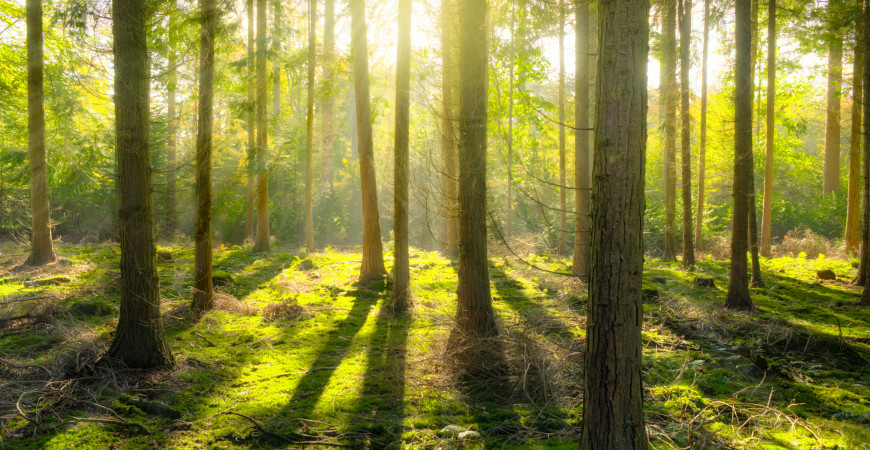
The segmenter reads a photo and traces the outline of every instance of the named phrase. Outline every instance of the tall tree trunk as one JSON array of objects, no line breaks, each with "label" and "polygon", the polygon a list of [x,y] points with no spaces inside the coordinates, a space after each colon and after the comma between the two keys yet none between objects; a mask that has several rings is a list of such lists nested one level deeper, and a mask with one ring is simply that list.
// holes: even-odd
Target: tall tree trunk
[{"label": "tall tree trunk", "polygon": [[[751,120],[754,116],[750,116],[751,142],[751,151],[747,162],[749,175],[748,182],[749,201],[748,206],[748,221],[749,243],[751,262],[751,272],[750,287],[763,287],[763,282],[761,276],[759,254],[755,180],[754,169],[754,133],[752,133]],[[750,83],[752,87],[751,92],[755,92],[756,75],[759,35],[759,0],[752,0],[751,12],[752,16],[751,63]],[[760,111],[761,92],[758,90],[758,102]],[[758,125],[758,133],[760,133],[760,119]]]},{"label": "tall tree trunk", "polygon": [[585,366],[583,426],[580,449],[644,449],[648,446],[644,423],[642,378],[641,333],[643,319],[641,297],[643,258],[643,232],[647,99],[647,67],[649,32],[649,3],[645,0],[619,0],[599,4],[600,43],[598,53],[598,86],[594,162],[592,220],[592,239]]},{"label": "tall tree trunk", "polygon": [[665,82],[666,105],[665,116],[665,210],[665,246],[663,260],[672,261],[676,259],[675,220],[676,208],[676,167],[675,163],[676,151],[676,115],[678,92],[676,84],[676,60],[677,56],[676,35],[676,0],[665,0],[664,22],[665,64],[666,77]]},{"label": "tall tree trunk", "polygon": [[316,0],[309,0],[309,5],[308,63],[308,79],[307,108],[306,138],[305,209],[305,227],[306,251],[310,253],[314,252],[313,195],[313,155],[314,121],[315,72],[316,54]]},{"label": "tall tree trunk", "polygon": [[445,241],[444,248],[445,252],[455,256],[458,252],[459,232],[458,201],[458,162],[456,104],[458,100],[456,93],[457,87],[457,73],[458,67],[457,60],[458,43],[455,38],[458,34],[456,13],[457,7],[456,0],[442,0],[441,7],[441,21],[442,83],[442,124],[441,135],[442,139],[441,160],[442,164],[441,183],[441,202],[444,220],[443,224]]},{"label": "tall tree trunk", "polygon": [[177,86],[176,58],[174,49],[170,47],[170,54],[168,60],[168,68],[169,72],[167,86],[167,189],[167,201],[166,224],[167,231],[170,235],[175,232],[177,228],[176,195],[177,166],[177,104],[176,94]]},{"label": "tall tree trunk", "polygon": [[410,64],[411,56],[410,37],[412,4],[412,0],[399,0],[396,81],[396,103],[394,155],[394,203],[395,217],[394,234],[395,238],[394,259],[394,282],[390,307],[397,312],[406,310],[410,301],[409,246],[409,214],[408,210],[409,196],[409,128]]},{"label": "tall tree trunk", "polygon": [[[826,96],[827,100],[825,131],[825,147],[823,193],[837,192],[839,185],[840,131],[840,116],[841,108],[840,93],[842,81],[842,64],[843,42],[838,30],[833,32],[828,47],[828,75]],[[828,5],[830,15],[839,10],[840,2],[833,0]]]},{"label": "tall tree trunk", "polygon": [[680,12],[680,57],[681,61],[680,72],[681,112],[681,148],[683,223],[683,259],[682,264],[686,267],[692,267],[695,263],[692,223],[691,144],[690,128],[691,124],[689,81],[691,38],[691,24],[692,4],[691,0],[678,0]]},{"label": "tall tree trunk", "polygon": [[324,82],[324,92],[322,100],[322,117],[321,178],[321,190],[331,193],[333,189],[333,163],[334,141],[333,132],[334,98],[333,85],[335,34],[335,15],[334,0],[325,0],[324,9],[324,30],[323,53],[322,61]]},{"label": "tall tree trunk", "polygon": [[591,155],[589,149],[589,57],[589,0],[577,0],[575,8],[575,128],[575,171],[574,175],[575,187],[575,239],[572,269],[572,274],[586,281],[588,279],[591,236],[590,227],[591,199]]},{"label": "tall tree trunk", "polygon": [[281,110],[281,69],[279,61],[279,56],[281,48],[281,41],[282,37],[281,32],[282,15],[281,0],[273,0],[272,40],[271,38],[273,59],[274,58],[272,69],[272,101],[271,118],[273,130],[277,128]]},{"label": "tall tree trunk", "polygon": [[469,338],[492,336],[497,333],[492,306],[488,268],[487,246],[486,165],[487,135],[487,51],[486,0],[465,0],[460,3],[460,61],[459,166],[459,207],[460,237],[459,252],[457,325],[463,336]]},{"label": "tall tree trunk", "polygon": [[[863,124],[863,156],[862,167],[863,177],[862,200],[861,258],[858,274],[853,283],[859,286],[865,286],[861,300],[862,304],[870,304],[870,294],[866,288],[866,282],[870,268],[870,119],[868,115],[870,108],[863,108],[864,117]],[[861,28],[865,42],[870,40],[870,6],[870,0],[865,0],[863,6],[863,24]],[[864,45],[863,59],[869,63],[864,65],[863,76],[863,85],[870,87],[870,45]],[[870,105],[870,88],[863,90],[863,104]]]},{"label": "tall tree trunk", "polygon": [[513,133],[514,111],[515,58],[516,32],[515,21],[516,11],[512,11],[510,22],[510,38],[509,77],[508,116],[508,132],[506,137],[507,151],[507,203],[505,233],[505,237],[510,237],[513,232],[513,179]]},{"label": "tall tree trunk", "polygon": [[864,62],[863,56],[865,40],[861,30],[863,26],[863,15],[859,15],[856,25],[856,43],[854,49],[852,108],[852,119],[850,143],[850,157],[848,185],[847,218],[845,237],[846,251],[851,254],[857,254],[859,247],[860,227],[859,223],[860,195],[860,160],[862,115],[863,109],[862,105],[863,85],[862,81]]},{"label": "tall tree trunk", "polygon": [[698,251],[703,251],[703,222],[705,202],[705,178],[707,123],[707,111],[708,101],[707,88],[710,14],[709,10],[710,4],[710,0],[704,0],[704,21],[702,65],[701,107],[700,118],[698,176],[698,185],[697,212],[695,232],[695,243]]},{"label": "tall tree trunk", "polygon": [[766,121],[766,140],[764,185],[760,251],[763,256],[771,258],[772,189],[773,175],[773,160],[775,129],[775,103],[776,81],[776,0],[768,0],[768,41],[767,64],[767,98]]},{"label": "tall tree trunk", "polygon": [[727,308],[749,310],[754,308],[749,293],[747,278],[748,202],[751,194],[749,180],[752,175],[750,165],[752,150],[752,101],[753,93],[751,76],[752,72],[751,57],[751,0],[736,0],[735,9],[735,32],[736,48],[735,71],[735,136],[731,256],[729,286],[725,303]]},{"label": "tall tree trunk", "polygon": [[212,281],[212,232],[211,209],[211,167],[213,112],[213,98],[216,13],[216,0],[200,0],[202,19],[201,27],[198,129],[196,144],[196,193],[197,209],[195,235],[195,268],[193,302],[190,309],[199,312],[212,309],[214,305],[214,297]]},{"label": "tall tree trunk", "polygon": [[247,47],[247,101],[249,108],[247,115],[247,160],[246,164],[247,172],[246,222],[245,227],[245,239],[253,241],[255,217],[254,212],[254,204],[256,193],[256,159],[257,155],[256,146],[255,115],[255,94],[254,79],[255,67],[254,32],[255,28],[254,17],[254,5],[253,0],[247,0],[247,30],[248,34]]},{"label": "tall tree trunk", "polygon": [[31,235],[31,253],[26,263],[32,265],[40,265],[54,261],[56,258],[53,250],[51,232],[46,163],[44,105],[42,11],[42,0],[27,0],[26,4],[28,104],[28,154],[30,170],[30,185],[32,224]]},{"label": "tall tree trunk", "polygon": [[160,314],[159,280],[156,268],[156,250],[154,241],[151,158],[149,140],[149,119],[150,115],[149,88],[150,76],[147,63],[146,14],[146,0],[112,2],[113,30],[115,124],[116,128],[119,197],[120,265],[120,282],[121,286],[120,315],[116,332],[108,353],[111,357],[118,358],[129,368],[151,368],[171,366],[174,360],[164,334]]},{"label": "tall tree trunk", "polygon": [[267,157],[268,135],[267,122],[266,51],[266,0],[257,0],[256,59],[257,68],[256,70],[257,84],[256,100],[257,132],[256,159],[257,167],[257,226],[256,237],[253,252],[268,252],[270,248],[269,217],[268,202],[268,176]]},{"label": "tall tree trunk", "polygon": [[558,248],[559,255],[566,255],[567,239],[567,188],[566,165],[566,151],[565,112],[565,72],[564,49],[565,25],[565,9],[564,0],[560,0],[559,5],[559,80],[558,84],[559,94],[558,104],[559,112],[559,167],[560,185],[559,189],[560,205],[560,224]]},{"label": "tall tree trunk", "polygon": [[359,156],[364,228],[363,233],[363,248],[362,263],[359,277],[360,281],[380,279],[386,274],[384,263],[379,218],[376,176],[374,162],[372,130],[369,91],[368,56],[364,0],[350,0],[350,8],[352,28],[352,43],[355,95],[356,99],[356,118]]}]

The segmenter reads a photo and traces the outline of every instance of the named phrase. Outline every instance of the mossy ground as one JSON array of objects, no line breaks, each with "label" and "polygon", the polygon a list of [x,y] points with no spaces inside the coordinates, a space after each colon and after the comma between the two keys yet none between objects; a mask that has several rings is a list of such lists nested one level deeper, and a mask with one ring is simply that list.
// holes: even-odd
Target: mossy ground
[{"label": "mossy ground", "polygon": [[[384,306],[390,291],[389,281],[364,286],[356,283],[360,254],[329,249],[307,256],[284,248],[260,255],[238,247],[216,249],[214,266],[232,279],[218,288],[218,308],[195,321],[187,310],[192,282],[193,246],[162,246],[173,258],[158,261],[166,332],[177,362],[171,370],[148,373],[122,370],[97,359],[108,346],[117,320],[118,248],[110,245],[61,245],[57,249],[61,261],[42,268],[19,267],[26,257],[26,248],[0,245],[0,318],[29,316],[0,324],[0,445],[21,448],[264,448],[301,445],[286,440],[347,444],[356,447],[575,447],[582,413],[582,357],[585,322],[583,286],[574,279],[535,270],[512,258],[492,257],[490,274],[509,375],[497,390],[461,383],[449,375],[445,351],[455,305],[456,266],[436,252],[411,251],[413,308],[409,315],[395,317]],[[722,310],[727,280],[727,262],[706,260],[689,272],[674,263],[647,261],[644,286],[651,293],[645,302],[644,349],[647,425],[654,447],[819,448],[870,448],[870,311],[854,305],[860,292],[846,282],[855,272],[850,261],[796,258],[764,260],[765,287],[751,290],[759,312],[750,315]],[[182,415],[179,420],[143,411],[127,397],[164,402]],[[544,255],[530,258],[537,267],[567,272],[569,261]],[[129,426],[76,420],[98,418],[141,424],[149,435]],[[716,289],[697,287],[691,282],[697,275],[715,278]],[[820,282],[814,270],[833,269],[839,280]],[[461,439],[444,427],[478,432]],[[16,402],[23,410],[33,424],[16,413]],[[258,422],[266,434],[243,415]]]}]

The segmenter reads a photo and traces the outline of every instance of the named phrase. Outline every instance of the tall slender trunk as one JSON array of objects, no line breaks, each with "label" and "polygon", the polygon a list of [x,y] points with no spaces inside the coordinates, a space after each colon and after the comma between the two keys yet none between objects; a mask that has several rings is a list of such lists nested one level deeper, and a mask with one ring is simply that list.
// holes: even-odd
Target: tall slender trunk
[{"label": "tall slender trunk", "polygon": [[560,0],[559,5],[559,78],[558,86],[559,92],[558,106],[559,110],[559,167],[560,185],[559,189],[560,205],[560,224],[558,248],[559,255],[566,255],[567,239],[567,197],[566,156],[566,133],[564,124],[565,122],[565,72],[564,49],[565,25],[565,9],[564,0]]},{"label": "tall slender trunk", "polygon": [[306,152],[305,159],[306,163],[305,182],[305,227],[306,251],[310,253],[314,252],[313,195],[313,169],[314,109],[315,79],[316,49],[316,0],[309,0],[308,35],[308,76],[306,139]]},{"label": "tall slender trunk", "polygon": [[644,449],[648,444],[644,423],[642,378],[641,331],[643,320],[641,297],[643,258],[643,232],[647,99],[647,68],[649,29],[648,21],[649,3],[645,0],[624,0],[599,3],[600,40],[599,44],[598,83],[593,186],[592,241],[585,364],[583,423],[580,449]]},{"label": "tall slender trunk", "polygon": [[707,89],[709,38],[710,18],[710,0],[704,0],[704,21],[702,65],[701,107],[700,118],[698,176],[698,185],[697,212],[695,232],[695,243],[698,251],[703,251],[703,224],[705,201],[705,176],[707,129],[707,114],[708,98]]},{"label": "tall slender trunk", "polygon": [[352,28],[352,44],[355,92],[356,100],[356,120],[358,136],[358,143],[364,227],[363,234],[363,248],[362,263],[359,277],[360,281],[380,279],[386,274],[384,263],[379,218],[376,176],[374,162],[372,130],[369,91],[368,56],[364,0],[350,0],[350,8]]},{"label": "tall slender trunk", "polygon": [[863,110],[862,104],[863,88],[862,78],[865,61],[863,57],[865,42],[861,29],[863,25],[863,16],[859,15],[856,25],[856,43],[854,49],[852,108],[851,117],[852,121],[850,143],[850,159],[848,180],[847,215],[845,237],[846,251],[851,254],[855,254],[859,251],[860,231],[859,219],[860,199],[860,161],[862,114]]},{"label": "tall slender trunk", "polygon": [[177,102],[176,93],[177,87],[176,56],[174,50],[170,44],[168,63],[167,102],[167,199],[166,225],[167,231],[170,235],[175,232],[177,228],[176,193],[177,189],[176,185],[177,177],[177,110]]},{"label": "tall slender trunk", "polygon": [[254,32],[255,28],[254,17],[254,5],[253,0],[247,0],[247,28],[248,32],[247,49],[247,101],[249,108],[247,115],[247,153],[246,157],[247,179],[246,213],[245,232],[245,239],[253,241],[255,217],[254,212],[254,204],[256,193],[256,158],[257,153],[256,148],[255,109],[255,94],[254,79],[255,67]]},{"label": "tall slender trunk", "polygon": [[512,196],[513,192],[513,139],[514,105],[513,97],[514,97],[515,72],[514,68],[515,62],[515,51],[513,47],[516,45],[516,30],[515,23],[516,11],[512,11],[511,15],[510,26],[511,45],[509,60],[509,84],[508,107],[508,132],[506,137],[507,151],[507,195],[505,237],[510,237],[513,232],[513,200]]},{"label": "tall slender trunk", "polygon": [[30,185],[32,224],[31,233],[31,251],[26,264],[40,265],[54,261],[56,257],[53,249],[50,222],[50,212],[48,195],[46,151],[45,146],[44,95],[43,67],[42,0],[26,0],[28,107],[28,154],[30,170]]},{"label": "tall slender trunk", "polygon": [[731,254],[729,285],[725,303],[727,308],[748,310],[754,307],[750,298],[747,280],[748,201],[751,194],[749,190],[749,178],[752,174],[750,165],[752,150],[752,99],[753,93],[751,76],[752,72],[751,57],[751,0],[736,0],[735,11],[735,38],[736,44],[735,73],[735,136]]},{"label": "tall slender trunk", "polygon": [[[754,163],[754,134],[752,130],[751,120],[755,116],[750,116],[750,150],[749,157],[747,162],[749,175],[747,187],[749,193],[748,204],[748,222],[749,244],[751,263],[751,273],[750,286],[755,287],[764,286],[761,276],[759,256],[758,233]],[[751,12],[752,18],[751,63],[750,83],[752,88],[751,93],[755,93],[756,79],[755,72],[757,65],[759,34],[759,0],[752,0]],[[758,125],[758,133],[760,133],[760,119]],[[759,89],[758,95],[759,103],[761,94]]]},{"label": "tall slender trunk", "polygon": [[666,73],[665,84],[666,106],[665,129],[665,239],[664,260],[671,261],[676,260],[675,220],[676,208],[676,122],[677,118],[676,114],[678,93],[676,82],[676,57],[677,52],[676,39],[676,0],[665,0],[666,4],[664,13],[665,69]]},{"label": "tall slender trunk", "polygon": [[270,247],[268,196],[268,176],[267,157],[268,135],[267,121],[266,52],[266,0],[257,0],[257,20],[256,41],[257,55],[256,60],[257,68],[256,72],[257,82],[256,102],[257,130],[256,160],[257,164],[257,227],[255,243],[253,250],[257,252],[268,252]]},{"label": "tall slender trunk", "polygon": [[[868,114],[870,108],[864,108],[863,133],[863,157],[862,166],[863,170],[862,209],[862,223],[861,238],[862,242],[861,253],[862,265],[860,278],[867,280],[870,269],[870,118]],[[865,0],[863,6],[863,24],[862,29],[865,42],[870,41],[870,0]],[[864,65],[863,72],[863,85],[870,87],[870,63]],[[870,292],[864,283],[865,288],[862,293],[860,304],[870,307]],[[870,105],[870,89],[863,89],[863,104]],[[870,62],[870,45],[865,45],[863,56],[865,62]]]},{"label": "tall slender trunk", "polygon": [[333,163],[334,141],[333,132],[334,98],[333,85],[335,34],[335,15],[334,0],[325,0],[324,7],[324,32],[322,65],[324,81],[323,80],[324,91],[322,102],[322,117],[321,178],[321,190],[332,193],[333,189]]},{"label": "tall slender trunk", "polygon": [[[842,63],[843,43],[842,36],[835,30],[828,43],[828,75],[826,96],[827,100],[825,131],[825,147],[824,168],[823,193],[837,192],[839,186],[840,128],[840,116],[841,108],[840,93],[842,81]],[[837,13],[842,5],[838,0],[832,0],[828,5],[830,15]]]},{"label": "tall slender trunk", "polygon": [[683,223],[683,266],[688,267],[694,266],[695,262],[692,226],[691,146],[691,123],[689,81],[691,38],[691,24],[692,4],[691,0],[679,0],[680,36],[680,57],[681,61],[680,76],[681,106],[681,148]]},{"label": "tall slender trunk", "polygon": [[457,87],[457,73],[458,67],[457,60],[458,43],[455,38],[458,34],[456,13],[457,5],[456,0],[442,0],[441,11],[442,93],[442,124],[441,135],[442,139],[441,158],[442,165],[441,182],[441,202],[444,219],[443,223],[444,249],[446,253],[454,255],[458,252],[459,232],[458,203],[458,161],[456,107],[458,100],[456,93]]},{"label": "tall slender trunk", "polygon": [[409,153],[410,65],[411,56],[410,37],[412,5],[412,0],[399,0],[396,81],[396,106],[394,150],[394,201],[395,219],[394,232],[395,240],[394,259],[394,282],[391,299],[391,308],[396,312],[406,310],[410,301],[409,246],[409,214],[408,210],[409,196]]},{"label": "tall slender trunk", "polygon": [[586,281],[588,279],[591,235],[590,229],[591,197],[591,155],[589,149],[589,63],[589,0],[577,0],[575,8],[575,135],[575,171],[574,175],[575,187],[575,238],[572,269],[572,274]]},{"label": "tall slender trunk", "polygon": [[273,59],[272,72],[272,99],[271,118],[273,130],[277,128],[281,110],[281,67],[279,61],[279,55],[281,50],[282,28],[282,15],[281,0],[273,0],[272,40],[271,38]]},{"label": "tall slender trunk", "polygon": [[160,313],[159,279],[156,268],[156,249],[154,241],[151,155],[149,141],[149,119],[150,115],[149,86],[150,76],[147,63],[146,0],[129,0],[112,3],[112,27],[115,80],[114,87],[117,168],[118,172],[120,249],[120,313],[117,329],[107,355],[121,360],[128,368],[150,368],[172,366],[173,358],[164,334]]},{"label": "tall slender trunk", "polygon": [[772,189],[773,175],[773,160],[775,129],[775,103],[776,81],[776,0],[768,0],[768,41],[767,64],[767,98],[766,121],[766,140],[764,185],[760,251],[763,256],[771,258]]},{"label": "tall slender trunk", "polygon": [[213,112],[213,98],[216,13],[216,0],[200,0],[202,19],[201,28],[200,59],[198,132],[196,142],[196,197],[197,207],[195,237],[195,268],[193,302],[191,306],[192,310],[199,312],[212,309],[214,305],[214,297],[212,281],[212,232],[211,209],[211,167]]}]

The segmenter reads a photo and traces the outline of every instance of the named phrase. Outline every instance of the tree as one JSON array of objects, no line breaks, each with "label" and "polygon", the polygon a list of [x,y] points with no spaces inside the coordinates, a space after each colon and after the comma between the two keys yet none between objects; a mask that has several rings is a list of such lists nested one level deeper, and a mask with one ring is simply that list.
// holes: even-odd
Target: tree
[{"label": "tree", "polygon": [[367,41],[365,17],[365,0],[350,0],[350,7],[352,31],[352,44],[356,114],[356,125],[358,137],[358,144],[363,213],[363,252],[359,278],[362,281],[381,279],[386,273],[384,265],[379,219],[376,176],[374,162],[372,130],[370,109]]},{"label": "tree", "polygon": [[772,191],[774,154],[775,120],[776,65],[776,0],[768,0],[768,36],[767,69],[767,98],[766,121],[766,141],[764,183],[760,253],[767,258],[771,257],[771,232],[772,210]]},{"label": "tree", "polygon": [[[870,108],[863,108],[864,117],[863,124],[863,153],[862,170],[863,174],[862,205],[861,255],[858,279],[854,281],[856,285],[864,286],[860,303],[864,305],[870,305],[870,292],[868,292],[866,280],[870,278],[870,228],[870,119],[868,115]],[[861,29],[865,43],[870,37],[870,0],[865,0],[863,6],[863,25]],[[863,70],[863,85],[870,87],[870,64],[865,64]],[[863,104],[870,104],[870,88],[863,90]],[[865,61],[870,62],[870,45],[865,45],[863,56]]]},{"label": "tree", "polygon": [[750,165],[752,150],[752,84],[751,75],[752,71],[751,58],[751,0],[735,0],[735,40],[736,44],[735,71],[735,135],[732,228],[729,285],[724,306],[734,309],[750,310],[754,307],[750,298],[747,280],[748,203],[751,195],[749,181],[752,174]]},{"label": "tree", "polygon": [[394,282],[390,306],[395,312],[406,310],[410,301],[409,246],[409,220],[408,216],[409,190],[409,136],[410,86],[410,63],[411,57],[410,38],[412,4],[411,0],[399,0],[396,81],[396,102],[394,160],[394,202],[395,218],[394,233],[395,237],[394,260]]},{"label": "tree", "polygon": [[559,142],[559,168],[560,184],[559,188],[560,210],[560,223],[558,247],[558,251],[559,255],[565,255],[567,243],[567,192],[566,163],[566,149],[565,142],[566,138],[565,125],[565,72],[564,49],[565,27],[565,9],[564,0],[559,0],[559,78],[558,82]]},{"label": "tree", "polygon": [[506,163],[507,180],[506,219],[504,237],[508,237],[512,235],[513,213],[513,189],[514,185],[513,168],[514,106],[515,74],[515,44],[517,32],[516,33],[515,19],[517,13],[513,7],[515,2],[511,1],[510,31],[510,53],[508,65],[509,76],[508,109],[508,129],[506,138],[505,138],[507,150],[507,165]]},{"label": "tree", "polygon": [[266,252],[270,250],[269,218],[268,201],[268,172],[266,155],[268,142],[266,112],[267,105],[266,70],[266,0],[257,0],[256,59],[256,88],[256,110],[257,132],[256,159],[257,181],[257,226],[255,243],[253,250],[257,252]]},{"label": "tree", "polygon": [[335,35],[335,15],[334,0],[325,0],[324,7],[324,33],[322,62],[324,83],[324,93],[322,101],[322,115],[321,180],[322,190],[332,193],[333,189],[333,124],[334,102],[333,84]]},{"label": "tree", "polygon": [[827,193],[836,192],[839,187],[840,127],[840,92],[842,81],[842,65],[843,39],[838,30],[836,14],[842,9],[841,0],[831,0],[828,4],[828,15],[833,29],[828,38],[828,68],[827,91],[826,95],[827,101],[825,131],[825,146],[823,192]]},{"label": "tree", "polygon": [[677,88],[675,80],[676,72],[676,4],[677,0],[665,0],[663,25],[664,31],[665,52],[664,57],[665,75],[664,95],[666,96],[665,103],[665,187],[666,196],[665,201],[665,247],[663,256],[664,260],[672,261],[676,259],[675,223],[676,195],[676,168],[675,164],[676,148],[676,126]]},{"label": "tree", "polygon": [[313,161],[314,117],[315,74],[316,52],[316,35],[315,31],[316,21],[316,0],[309,0],[308,35],[308,66],[307,81],[308,85],[307,100],[306,143],[305,202],[305,229],[306,251],[310,253],[314,252],[313,223],[313,170],[312,165]]},{"label": "tree", "polygon": [[691,121],[689,91],[689,79],[691,40],[691,23],[692,5],[691,0],[679,0],[680,41],[680,81],[681,103],[681,147],[683,222],[683,266],[688,267],[694,266],[695,262],[692,227],[691,148]]},{"label": "tree", "polygon": [[589,104],[589,72],[588,68],[589,40],[588,24],[589,20],[589,0],[577,0],[575,10],[575,146],[575,241],[572,268],[572,274],[586,281],[589,272],[588,268],[591,236],[590,227],[591,197],[591,157],[589,149],[589,126],[588,122]]},{"label": "tree", "polygon": [[129,0],[112,3],[113,20],[112,24],[115,79],[114,88],[118,172],[120,244],[120,285],[121,289],[120,314],[117,329],[108,354],[123,361],[129,368],[151,368],[172,366],[173,358],[164,335],[160,314],[159,280],[156,269],[156,250],[154,241],[151,155],[149,141],[149,75],[147,62],[146,19],[146,0]]},{"label": "tree", "polygon": [[50,222],[50,213],[48,193],[46,152],[45,145],[45,128],[43,67],[42,0],[26,0],[27,87],[28,91],[28,154],[30,170],[31,221],[31,251],[26,264],[41,265],[54,261],[56,257],[53,249]]},{"label": "tree", "polygon": [[458,302],[456,323],[462,336],[468,339],[497,335],[493,311],[488,272],[487,241],[486,159],[487,143],[487,53],[486,0],[463,0],[459,9],[460,31],[460,63],[459,158],[459,261],[457,298]]},{"label": "tree", "polygon": [[458,200],[458,158],[456,112],[457,71],[458,67],[456,54],[458,49],[456,23],[456,0],[442,0],[441,13],[442,96],[441,155],[442,169],[441,178],[441,201],[444,219],[443,225],[445,241],[444,245],[446,253],[455,255],[458,250],[459,235]]},{"label": "tree", "polygon": [[253,0],[247,0],[247,80],[246,87],[247,101],[249,108],[247,114],[247,187],[246,208],[245,239],[254,240],[254,202],[257,188],[256,181],[256,162],[257,156],[255,118],[255,87],[254,82],[255,66],[254,33],[255,26],[254,19],[254,5]]},{"label": "tree", "polygon": [[199,312],[212,309],[214,305],[214,295],[212,281],[211,163],[212,143],[214,66],[216,15],[216,0],[200,0],[202,17],[201,28],[198,129],[196,141],[196,198],[197,206],[195,236],[195,253],[194,288],[192,310]]},{"label": "tree", "polygon": [[859,222],[860,193],[861,133],[863,107],[862,103],[863,89],[862,77],[865,62],[863,56],[865,43],[865,39],[861,30],[863,26],[863,14],[859,14],[856,23],[856,41],[854,49],[852,102],[852,119],[850,143],[847,206],[847,216],[845,238],[846,251],[851,254],[857,253],[859,246],[860,229]]},{"label": "tree", "polygon": [[[754,169],[754,137],[751,124],[753,116],[750,116],[750,152],[746,163],[748,168],[747,189],[749,193],[748,204],[748,222],[749,244],[751,263],[751,272],[750,287],[763,287],[761,275],[759,256],[759,245],[757,219],[756,196]],[[750,65],[751,69],[750,78],[751,93],[755,93],[755,71],[758,51],[759,31],[759,0],[752,0],[751,11],[751,48]],[[758,96],[760,105],[761,94],[759,90]]]},{"label": "tree", "polygon": [[[177,86],[176,53],[172,42],[174,26],[170,30],[170,38],[167,43],[168,49],[168,56],[167,105],[167,185],[166,224],[167,232],[172,233],[177,229],[176,195],[177,165],[177,101],[176,94]],[[173,0],[172,6],[174,10],[178,6]]]},{"label": "tree", "polygon": [[642,449],[647,447],[643,409],[641,333],[643,319],[641,299],[643,256],[643,233],[647,98],[647,61],[649,49],[649,3],[645,0],[618,0],[599,4],[599,72],[593,176],[592,238],[585,365],[583,424],[580,449]]},{"label": "tree", "polygon": [[707,118],[708,96],[707,92],[708,60],[710,21],[710,0],[704,0],[704,20],[702,64],[701,107],[700,116],[698,176],[698,193],[697,214],[695,230],[695,243],[699,251],[703,250],[703,223],[705,200],[706,144],[707,142]]}]

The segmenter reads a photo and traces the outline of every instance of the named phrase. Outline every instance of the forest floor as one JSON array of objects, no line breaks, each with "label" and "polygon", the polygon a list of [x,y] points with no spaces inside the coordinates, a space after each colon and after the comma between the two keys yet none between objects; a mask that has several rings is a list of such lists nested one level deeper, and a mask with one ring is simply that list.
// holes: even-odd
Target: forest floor
[{"label": "forest floor", "polygon": [[[389,281],[368,285],[356,284],[360,254],[329,249],[306,257],[285,248],[258,255],[240,247],[216,248],[217,309],[194,321],[189,311],[193,245],[162,246],[159,261],[164,327],[176,360],[173,369],[154,372],[129,371],[103,357],[118,321],[118,249],[116,245],[58,245],[59,262],[38,268],[22,266],[27,248],[0,243],[0,448],[257,448],[341,445],[354,447],[475,448],[576,447],[582,412],[582,372],[586,298],[577,279],[536,270],[514,258],[492,256],[490,271],[507,376],[491,386],[462,382],[451,375],[447,342],[455,307],[456,265],[436,252],[412,251],[411,268],[414,306],[410,315],[394,317],[383,306],[390,293]],[[855,306],[861,291],[849,285],[855,262],[800,256],[763,260],[764,288],[751,289],[758,311],[754,315],[722,309],[727,283],[727,261],[704,260],[693,271],[648,259],[644,274],[644,380],[647,429],[655,448],[870,448],[870,310]],[[530,263],[555,272],[567,272],[570,260],[531,255]],[[713,278],[716,287],[702,287],[692,282],[697,276]],[[831,269],[838,279],[821,281],[816,270]]]}]

